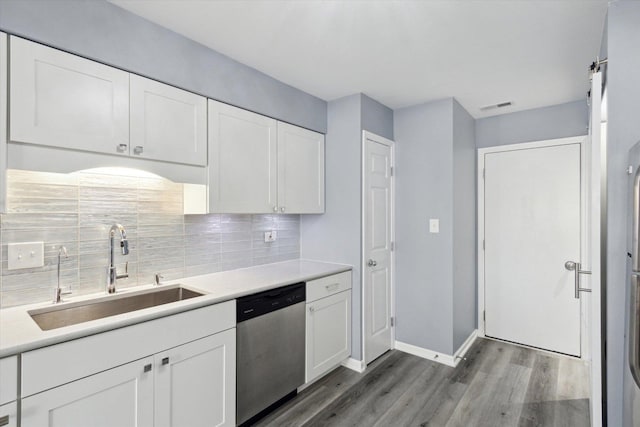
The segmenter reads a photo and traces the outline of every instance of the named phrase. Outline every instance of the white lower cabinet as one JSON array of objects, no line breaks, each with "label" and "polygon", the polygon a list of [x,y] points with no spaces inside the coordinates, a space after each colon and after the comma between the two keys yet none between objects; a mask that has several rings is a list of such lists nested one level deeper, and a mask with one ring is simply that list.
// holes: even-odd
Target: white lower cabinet
[{"label": "white lower cabinet", "polygon": [[[236,356],[235,301],[227,301],[101,333],[22,353],[21,382],[21,427],[61,426],[68,427],[166,427],[235,426],[235,374]],[[0,370],[3,374],[11,368],[10,359],[0,359]]]},{"label": "white lower cabinet", "polygon": [[235,387],[236,363],[235,352],[236,330],[232,329],[155,355],[155,427],[208,426],[235,426]]},{"label": "white lower cabinet", "polygon": [[[347,289],[331,295],[307,302],[306,307],[306,383],[310,382],[329,371],[350,356],[351,352],[351,290]],[[326,284],[328,279],[334,278],[343,279],[347,276],[343,274],[317,280],[325,289],[332,285]],[[312,282],[308,282],[307,287],[307,295],[314,295]],[[350,288],[350,272],[348,272],[349,284]]]},{"label": "white lower cabinet", "polygon": [[21,427],[83,426],[106,427],[116,426],[123,427],[153,427],[154,387],[153,359],[149,357],[114,368],[52,389],[29,397],[22,400],[21,417]]},{"label": "white lower cabinet", "polygon": [[23,427],[61,426],[70,427],[113,427],[130,427],[235,426],[235,329],[230,329],[94,375],[33,395],[22,400],[21,421]]}]

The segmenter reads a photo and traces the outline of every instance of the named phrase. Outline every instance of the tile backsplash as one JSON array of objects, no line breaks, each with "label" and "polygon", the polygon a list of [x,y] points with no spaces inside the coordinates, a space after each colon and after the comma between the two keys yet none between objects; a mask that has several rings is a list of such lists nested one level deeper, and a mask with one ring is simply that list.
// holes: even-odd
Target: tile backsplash
[{"label": "tile backsplash", "polygon": [[[7,214],[0,215],[1,268],[0,283],[0,308],[51,300],[57,277],[57,258],[60,245],[67,248],[68,256],[61,261],[61,284],[66,289],[70,286],[74,296],[103,291],[106,284],[106,268],[109,257],[109,228],[115,223],[120,223],[126,228],[130,252],[128,256],[117,255],[118,274],[124,273],[127,260],[129,279],[118,279],[118,287],[123,288],[152,283],[155,272],[162,274],[166,280],[299,258],[299,215],[183,215],[183,186],[159,177],[122,170],[115,174],[99,170],[62,174],[13,170],[7,170]],[[12,243],[44,241],[44,267],[12,270],[7,270],[7,245]],[[264,244],[264,231],[277,230],[277,241]]]}]

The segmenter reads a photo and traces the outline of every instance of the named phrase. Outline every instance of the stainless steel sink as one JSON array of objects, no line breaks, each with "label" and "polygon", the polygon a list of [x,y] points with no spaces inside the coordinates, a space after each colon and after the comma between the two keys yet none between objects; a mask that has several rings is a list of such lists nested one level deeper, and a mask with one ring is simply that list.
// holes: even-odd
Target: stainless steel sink
[{"label": "stainless steel sink", "polygon": [[153,290],[148,292],[117,296],[104,299],[74,303],[63,307],[50,307],[29,311],[28,313],[43,331],[49,330],[134,311],[197,297],[204,295],[181,286],[169,288]]}]

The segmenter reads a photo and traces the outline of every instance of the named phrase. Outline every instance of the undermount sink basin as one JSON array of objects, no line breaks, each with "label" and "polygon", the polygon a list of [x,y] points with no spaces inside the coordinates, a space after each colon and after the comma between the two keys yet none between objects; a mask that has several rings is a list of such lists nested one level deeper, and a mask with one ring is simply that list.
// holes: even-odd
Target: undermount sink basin
[{"label": "undermount sink basin", "polygon": [[153,290],[142,293],[109,297],[97,300],[79,302],[61,307],[50,307],[29,311],[28,313],[41,329],[45,331],[121,314],[201,296],[204,294],[177,285],[177,287]]}]

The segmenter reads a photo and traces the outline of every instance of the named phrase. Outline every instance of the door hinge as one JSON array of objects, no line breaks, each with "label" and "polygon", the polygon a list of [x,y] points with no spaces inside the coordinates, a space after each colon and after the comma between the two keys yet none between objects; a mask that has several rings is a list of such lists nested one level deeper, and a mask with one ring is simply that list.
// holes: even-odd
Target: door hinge
[{"label": "door hinge", "polygon": [[390,243],[390,250],[393,251],[395,250],[395,244],[392,240]]},{"label": "door hinge", "polygon": [[395,317],[391,317],[390,320],[391,327],[393,327],[395,323],[394,318]]},{"label": "door hinge", "polygon": [[394,174],[394,167],[390,167],[390,176],[393,176]]},{"label": "door hinge", "polygon": [[482,245],[482,249],[485,250],[485,241],[483,238]]},{"label": "door hinge", "polygon": [[482,176],[483,180],[485,177],[485,173],[486,169],[484,167],[482,172]]},{"label": "door hinge", "polygon": [[483,310],[483,322],[486,322],[486,311]]}]

